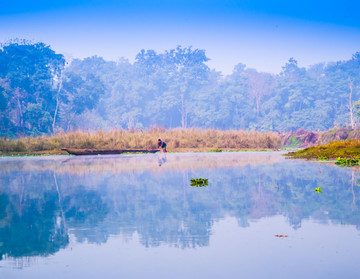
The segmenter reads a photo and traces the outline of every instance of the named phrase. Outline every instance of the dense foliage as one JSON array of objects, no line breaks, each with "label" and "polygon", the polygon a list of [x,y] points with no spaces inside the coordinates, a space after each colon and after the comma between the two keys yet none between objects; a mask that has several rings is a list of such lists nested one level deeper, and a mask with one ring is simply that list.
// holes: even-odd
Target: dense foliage
[{"label": "dense foliage", "polygon": [[235,65],[232,75],[224,76],[208,67],[206,63],[209,59],[204,50],[180,47],[160,53],[150,50],[141,50],[133,63],[123,59],[116,62],[108,61],[96,56],[81,60],[77,59],[66,62],[63,55],[57,54],[48,46],[42,43],[14,42],[3,45],[0,51],[0,136],[37,135],[79,129],[87,130],[117,128],[127,128],[145,129],[155,126],[169,128],[180,127],[184,128],[193,127],[228,129],[255,129],[261,131],[288,131],[302,128],[308,130],[326,130],[334,126],[348,125],[355,127],[360,106],[357,102],[360,98],[360,53],[355,53],[350,60],[314,65],[307,69],[299,67],[296,60],[292,58],[285,64],[281,73],[277,75],[261,73],[242,64]]}]

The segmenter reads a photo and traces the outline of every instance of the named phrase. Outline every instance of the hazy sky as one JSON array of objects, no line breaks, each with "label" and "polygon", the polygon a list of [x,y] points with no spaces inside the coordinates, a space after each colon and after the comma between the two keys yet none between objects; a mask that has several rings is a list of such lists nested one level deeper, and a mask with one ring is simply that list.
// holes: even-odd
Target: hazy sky
[{"label": "hazy sky", "polygon": [[0,42],[15,38],[23,38],[47,43],[55,50],[68,56],[82,58],[94,55],[102,56],[108,60],[116,60],[122,56],[133,62],[135,56],[142,48],[160,51],[173,48],[179,45],[205,49],[210,60],[209,66],[221,71],[225,74],[231,73],[234,65],[241,62],[252,68],[262,71],[277,73],[290,57],[297,59],[301,67],[324,61],[333,61],[351,58],[352,54],[360,50],[360,1],[348,0],[304,0],[300,1],[282,0],[275,1],[267,0],[120,0],[30,0],[19,0],[0,3]]}]

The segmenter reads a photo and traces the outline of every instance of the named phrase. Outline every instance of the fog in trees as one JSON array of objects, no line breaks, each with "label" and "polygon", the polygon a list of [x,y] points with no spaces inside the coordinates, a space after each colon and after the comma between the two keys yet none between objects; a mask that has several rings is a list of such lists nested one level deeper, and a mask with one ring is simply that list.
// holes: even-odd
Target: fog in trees
[{"label": "fog in trees", "polygon": [[225,76],[206,65],[209,60],[205,50],[179,46],[159,53],[153,50],[140,50],[133,63],[125,59],[114,61],[107,61],[97,56],[66,61],[63,55],[55,52],[47,44],[15,41],[1,45],[0,54],[0,136],[15,137],[29,135],[33,136],[80,129],[91,130],[119,128],[126,129],[146,129],[156,126],[167,128],[202,128],[258,130],[263,131],[287,131],[300,129],[313,130],[325,130],[335,126],[356,126],[360,95],[359,85],[360,79],[360,54],[356,52],[350,60],[318,64],[305,68],[300,67],[294,58],[290,58],[278,75],[259,72],[240,63],[235,66],[232,74]]}]

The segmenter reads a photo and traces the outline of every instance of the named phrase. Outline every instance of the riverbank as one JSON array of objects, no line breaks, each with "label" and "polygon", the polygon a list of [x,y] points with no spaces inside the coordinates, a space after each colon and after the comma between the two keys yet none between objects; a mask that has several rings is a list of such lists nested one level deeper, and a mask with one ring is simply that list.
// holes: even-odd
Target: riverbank
[{"label": "riverbank", "polygon": [[[253,152],[274,151],[278,151],[281,149],[255,149],[257,148],[251,149],[249,148],[245,149],[220,149],[200,148],[180,148],[166,152],[169,154],[176,153],[194,153],[217,152]],[[66,155],[72,155],[67,152],[63,150],[44,150],[46,151],[28,152],[0,152],[0,157],[17,157],[38,156],[43,156]],[[131,152],[127,153],[125,152],[121,154],[130,154]],[[136,154],[140,154],[139,152]]]},{"label": "riverbank", "polygon": [[60,150],[64,148],[89,149],[156,149],[157,139],[160,138],[167,143],[167,149],[172,152],[203,152],[261,150],[279,150],[282,146],[282,142],[280,136],[276,133],[271,132],[263,133],[253,131],[249,132],[238,130],[229,130],[225,131],[210,129],[171,129],[167,130],[158,128],[145,131],[137,130],[115,130],[107,132],[102,131],[94,132],[85,132],[79,131],[67,133],[61,133],[51,136],[29,137],[21,138],[13,140],[9,139],[0,139],[0,155],[20,156],[31,155],[54,155],[67,154],[67,152]]},{"label": "riverbank", "polygon": [[335,159],[340,157],[341,158],[356,159],[360,158],[360,140],[347,140],[343,141],[338,141],[332,142],[328,144],[315,146],[306,148],[298,151],[288,153],[285,155],[291,158],[309,159],[326,160],[330,160]]}]

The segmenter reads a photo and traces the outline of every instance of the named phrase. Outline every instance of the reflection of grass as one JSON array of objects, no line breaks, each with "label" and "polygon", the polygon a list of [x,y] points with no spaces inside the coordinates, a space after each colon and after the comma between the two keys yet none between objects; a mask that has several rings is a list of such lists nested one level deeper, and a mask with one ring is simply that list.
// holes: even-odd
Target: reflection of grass
[{"label": "reflection of grass", "polygon": [[251,165],[252,166],[264,164],[272,164],[286,159],[277,153],[267,152],[262,153],[258,152],[246,152],[242,153],[222,153],[212,154],[208,153],[176,154],[167,154],[167,163],[159,170],[157,155],[150,154],[144,155],[115,155],[93,156],[60,156],[56,157],[46,156],[38,158],[24,158],[20,160],[6,159],[0,160],[0,173],[7,172],[20,167],[25,170],[54,171],[58,173],[66,173],[82,175],[88,173],[95,172],[100,174],[105,172],[118,173],[132,172],[138,170],[151,170],[155,172],[159,172],[166,169],[177,170],[205,168],[233,167],[238,166],[238,167]]},{"label": "reflection of grass", "polygon": [[357,159],[360,155],[360,140],[348,140],[342,141],[333,142],[329,144],[316,146],[307,148],[294,152],[287,153],[286,156],[293,158],[318,159],[322,159],[323,161],[325,157],[329,159],[334,159],[339,157],[344,158],[353,159]]},{"label": "reflection of grass", "polygon": [[102,131],[94,132],[84,132],[80,131],[65,133],[60,133],[52,136],[28,137],[15,140],[5,139],[0,139],[0,155],[13,153],[22,154],[31,154],[42,151],[51,152],[58,152],[63,148],[76,148],[81,149],[85,148],[100,149],[156,149],[157,139],[161,137],[167,144],[168,149],[174,151],[192,150],[207,151],[213,150],[254,149],[277,149],[281,147],[281,140],[278,134],[270,132],[262,133],[253,131],[249,132],[238,130],[229,130],[225,131],[210,129],[172,129],[168,130],[156,128],[145,131],[137,130],[115,130],[107,132]]}]

